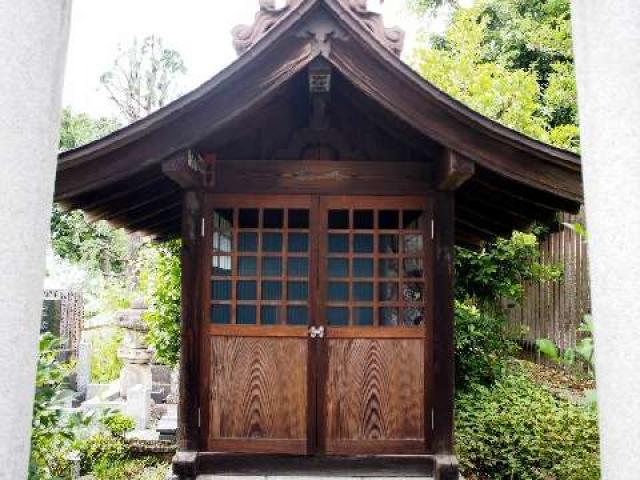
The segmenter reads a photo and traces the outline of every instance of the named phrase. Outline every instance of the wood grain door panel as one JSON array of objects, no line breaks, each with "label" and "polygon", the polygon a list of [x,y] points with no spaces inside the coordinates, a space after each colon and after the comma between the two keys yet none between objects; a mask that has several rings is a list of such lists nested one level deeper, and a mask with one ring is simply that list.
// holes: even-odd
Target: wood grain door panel
[{"label": "wood grain door panel", "polygon": [[328,339],[328,368],[326,382],[326,449],[329,454],[386,453],[417,453],[424,450],[424,356],[422,339]]},{"label": "wood grain door panel", "polygon": [[209,442],[209,450],[229,450],[239,452],[272,452],[303,454],[307,452],[307,376],[308,338],[262,337],[220,337],[211,338],[211,388]]}]

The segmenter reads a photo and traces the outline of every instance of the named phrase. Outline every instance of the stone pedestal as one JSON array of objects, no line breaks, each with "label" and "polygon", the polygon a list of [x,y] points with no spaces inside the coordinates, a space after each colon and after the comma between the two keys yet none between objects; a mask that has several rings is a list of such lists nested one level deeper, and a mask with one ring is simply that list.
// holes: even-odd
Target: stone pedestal
[{"label": "stone pedestal", "polygon": [[126,414],[135,420],[137,430],[145,430],[149,425],[151,409],[151,389],[139,384],[129,388],[126,406]]},{"label": "stone pedestal", "polygon": [[142,316],[147,309],[142,301],[136,301],[129,310],[121,312],[118,316],[118,323],[124,333],[123,343],[118,352],[118,357],[123,360],[124,365],[120,375],[120,395],[124,398],[128,398],[129,392],[132,387],[139,385],[150,392],[152,388],[152,373],[150,363],[153,353],[146,343],[145,336],[147,332],[147,328]]}]

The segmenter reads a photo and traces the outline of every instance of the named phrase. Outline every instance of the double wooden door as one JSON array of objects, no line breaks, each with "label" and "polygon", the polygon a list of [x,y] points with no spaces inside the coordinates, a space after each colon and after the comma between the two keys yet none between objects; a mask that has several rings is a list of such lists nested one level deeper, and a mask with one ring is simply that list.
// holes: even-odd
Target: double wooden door
[{"label": "double wooden door", "polygon": [[205,223],[208,258],[205,293],[206,315],[201,354],[202,391],[200,419],[206,449],[214,452],[354,455],[428,453],[432,420],[430,394],[432,354],[431,341],[431,251],[432,213],[428,198],[400,197],[243,196],[211,196],[209,214]]}]

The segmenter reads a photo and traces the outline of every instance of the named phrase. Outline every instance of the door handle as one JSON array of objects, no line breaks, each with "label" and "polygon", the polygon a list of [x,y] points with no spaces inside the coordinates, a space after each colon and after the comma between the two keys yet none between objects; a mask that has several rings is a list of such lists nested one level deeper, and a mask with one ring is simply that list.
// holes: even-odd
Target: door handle
[{"label": "door handle", "polygon": [[309,334],[311,338],[324,338],[325,330],[324,326],[321,326],[317,327],[311,326],[309,329]]}]

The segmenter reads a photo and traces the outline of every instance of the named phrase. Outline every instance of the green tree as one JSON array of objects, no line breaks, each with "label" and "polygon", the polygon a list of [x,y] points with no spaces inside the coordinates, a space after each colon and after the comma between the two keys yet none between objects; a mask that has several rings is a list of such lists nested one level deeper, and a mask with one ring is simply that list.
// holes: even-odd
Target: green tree
[{"label": "green tree", "polygon": [[[53,251],[60,257],[76,263],[80,262],[88,266],[89,270],[107,273],[118,273],[122,271],[127,257],[127,249],[126,234],[121,230],[112,228],[105,222],[90,223],[83,212],[78,211],[64,212],[59,205],[54,204],[52,209],[51,226],[51,238]],[[94,119],[84,113],[75,113],[69,109],[65,109],[62,116],[59,147],[62,151],[78,147],[110,133],[120,126],[116,119],[105,117]]]},{"label": "green tree", "polygon": [[63,151],[75,148],[107,135],[120,127],[119,121],[115,118],[103,117],[95,119],[84,113],[74,113],[70,108],[65,108],[62,113],[59,148]]},{"label": "green tree", "polygon": [[172,367],[178,362],[180,345],[181,283],[181,270],[180,257],[181,243],[177,241],[169,241],[164,244],[150,247],[147,253],[147,266],[143,271],[146,277],[142,283],[147,285],[149,310],[144,317],[149,328],[148,339],[150,345],[154,347],[157,360]]},{"label": "green tree", "polygon": [[[570,0],[478,0],[471,8],[456,8],[450,24],[443,35],[422,39],[422,44],[414,51],[412,63],[421,74],[440,88],[479,112],[529,136],[563,148],[575,150],[579,149],[579,139],[575,82],[570,25]],[[432,9],[434,2],[425,0],[411,3],[422,12]]]},{"label": "green tree", "polygon": [[121,49],[111,69],[101,76],[101,82],[108,93],[109,97],[115,104],[126,121],[130,123],[142,118],[165,105],[177,96],[176,85],[180,76],[186,74],[186,68],[180,53],[164,46],[162,38],[151,35],[140,41],[136,38],[128,49]]}]

